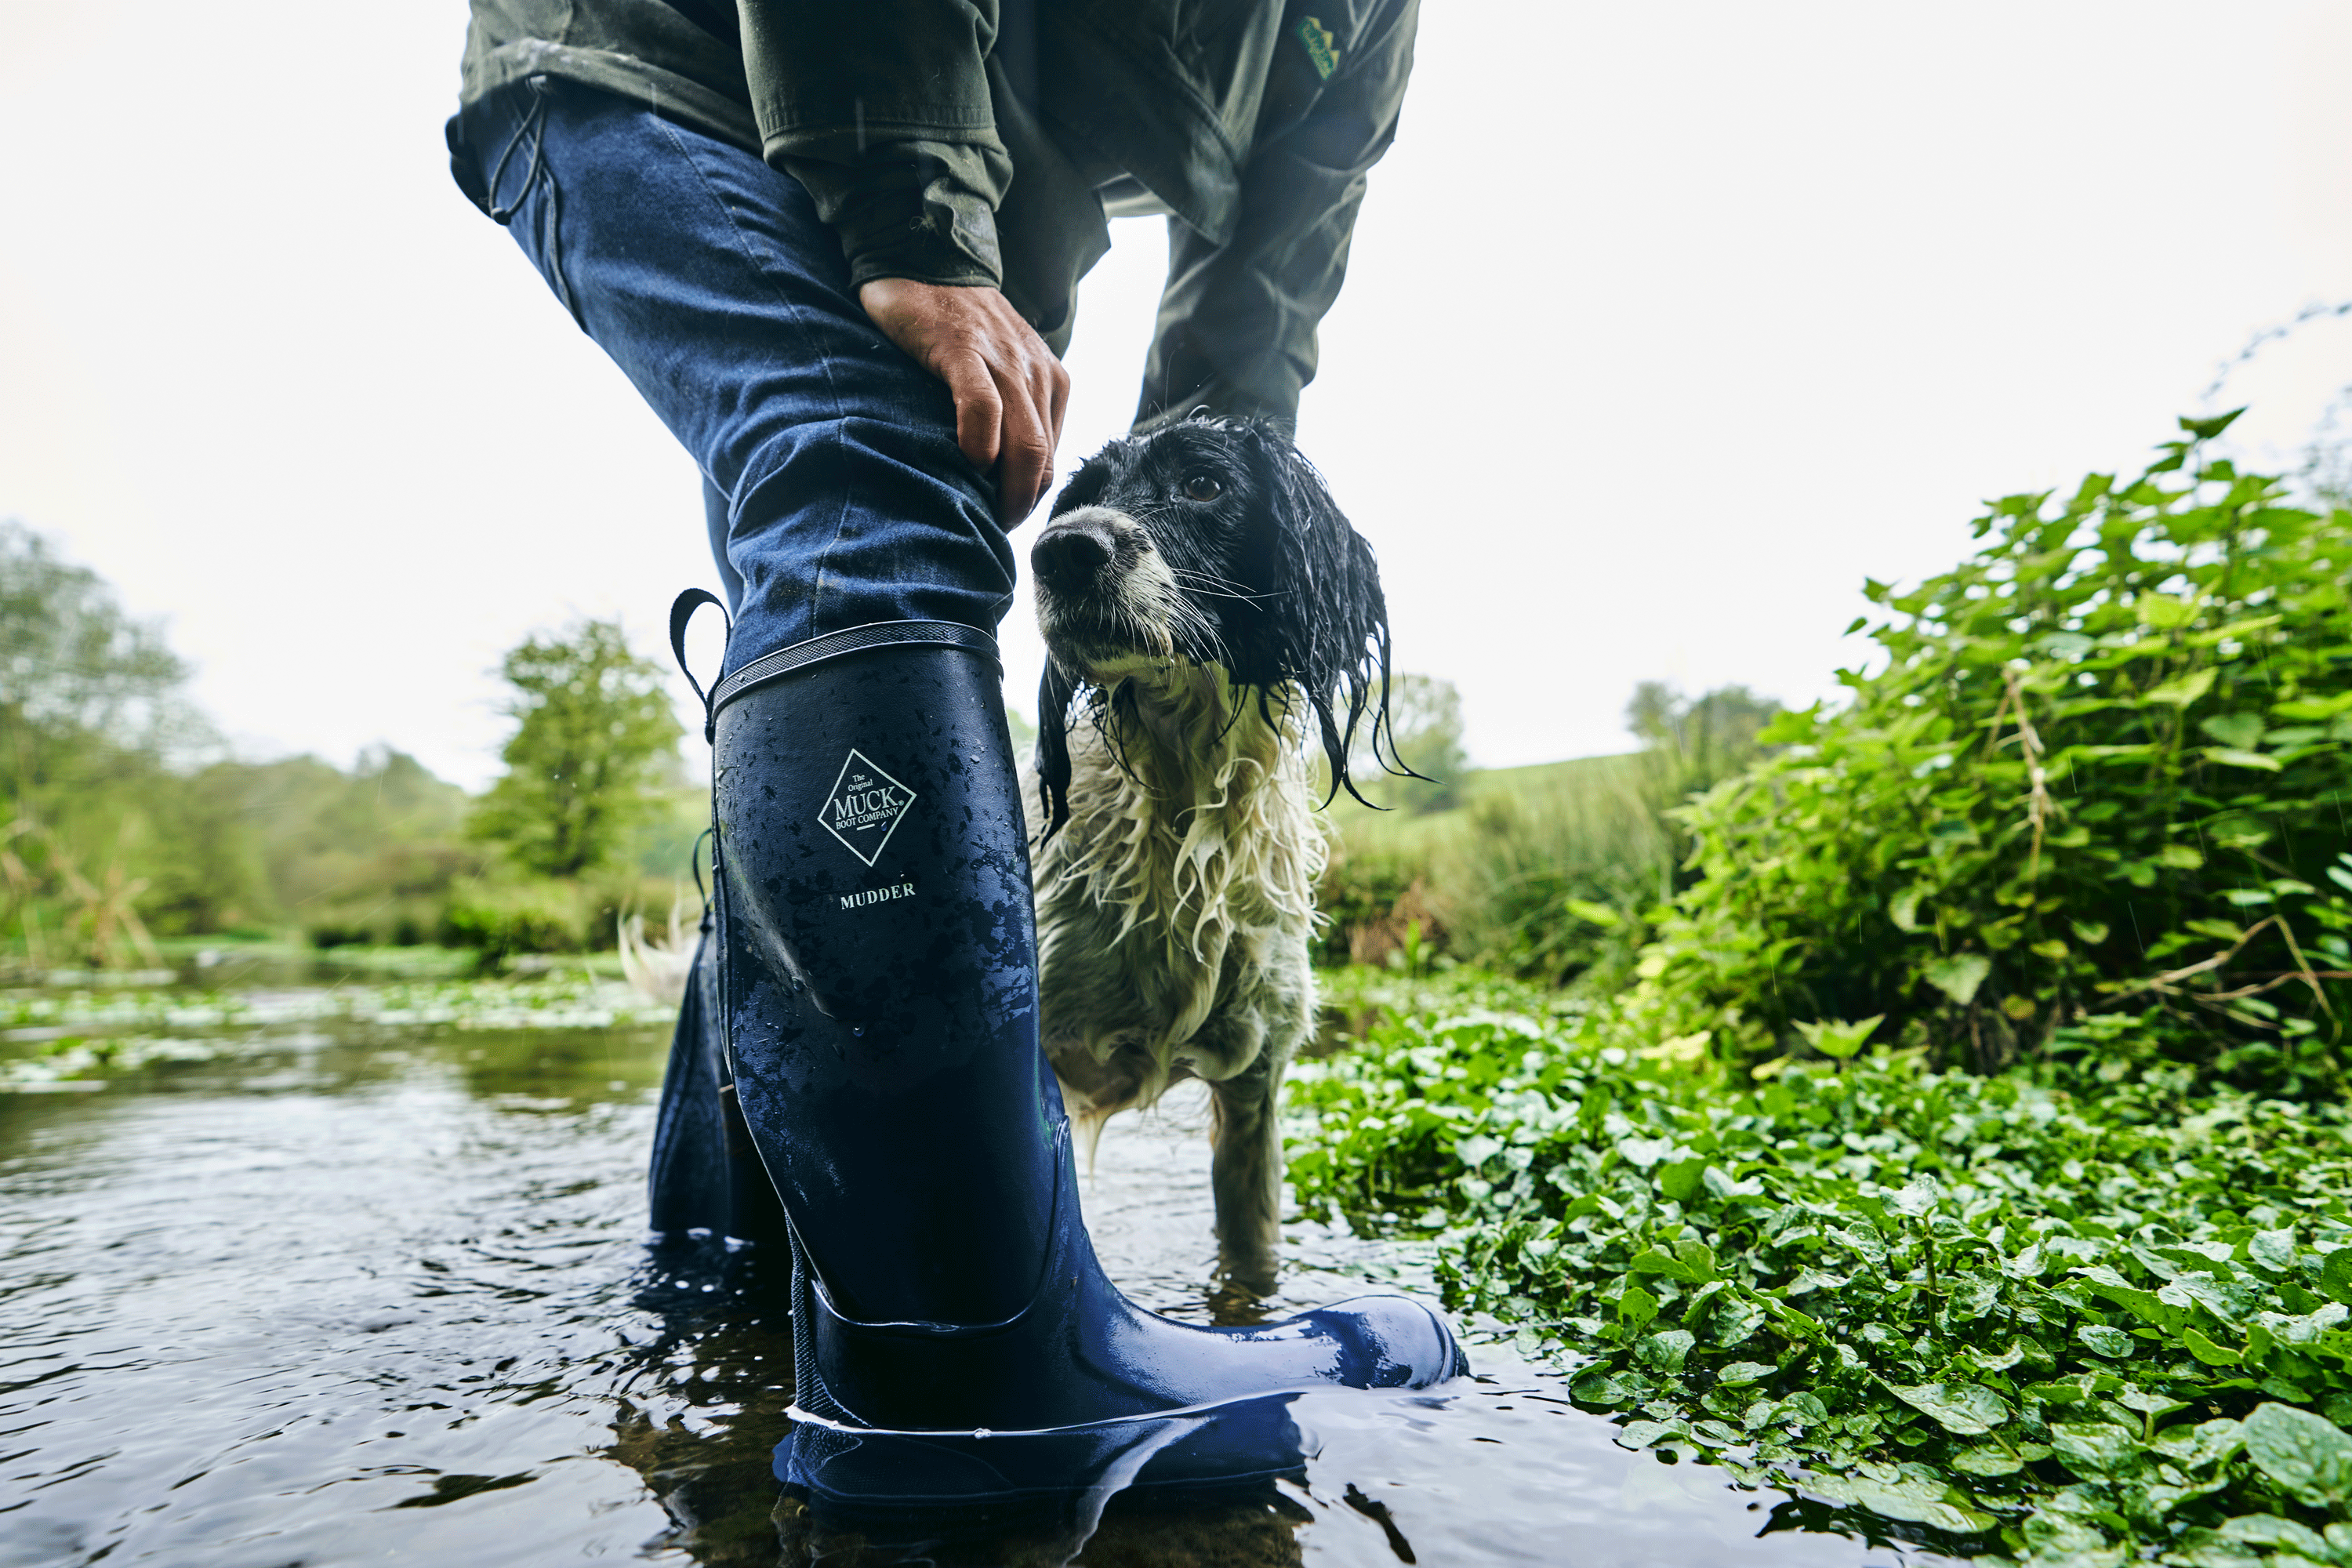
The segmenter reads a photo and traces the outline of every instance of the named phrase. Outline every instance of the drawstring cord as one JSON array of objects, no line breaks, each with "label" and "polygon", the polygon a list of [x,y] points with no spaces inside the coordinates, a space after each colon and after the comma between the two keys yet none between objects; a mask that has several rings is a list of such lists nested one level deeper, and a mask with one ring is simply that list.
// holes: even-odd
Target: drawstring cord
[{"label": "drawstring cord", "polygon": [[[544,117],[547,95],[544,77],[529,79],[532,95],[531,106],[514,132],[510,135],[488,175],[489,216],[501,225],[507,225],[527,199],[544,169]],[[518,146],[527,135],[530,138],[530,160],[520,188],[512,203],[501,204],[497,199],[503,175]]]},{"label": "drawstring cord", "polygon": [[[547,170],[544,143],[547,104],[554,88],[544,75],[525,79],[531,95],[531,105],[497,158],[488,179],[488,216],[503,226],[509,224],[535,191],[543,187],[546,199],[541,247],[550,284],[577,325],[586,331],[585,323],[564,273],[560,254],[561,190]],[[509,164],[526,137],[530,140],[530,158],[519,190],[510,203],[499,201],[499,187]]]}]

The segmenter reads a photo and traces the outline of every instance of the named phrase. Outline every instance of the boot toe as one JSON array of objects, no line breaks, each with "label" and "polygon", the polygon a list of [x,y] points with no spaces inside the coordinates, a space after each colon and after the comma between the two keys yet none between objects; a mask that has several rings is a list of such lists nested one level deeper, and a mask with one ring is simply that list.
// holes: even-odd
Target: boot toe
[{"label": "boot toe", "polygon": [[1469,1373],[1467,1359],[1449,1327],[1440,1316],[1417,1301],[1396,1296],[1368,1296],[1343,1300],[1306,1315],[1331,1333],[1343,1348],[1337,1381],[1348,1386],[1370,1388],[1423,1388]]}]

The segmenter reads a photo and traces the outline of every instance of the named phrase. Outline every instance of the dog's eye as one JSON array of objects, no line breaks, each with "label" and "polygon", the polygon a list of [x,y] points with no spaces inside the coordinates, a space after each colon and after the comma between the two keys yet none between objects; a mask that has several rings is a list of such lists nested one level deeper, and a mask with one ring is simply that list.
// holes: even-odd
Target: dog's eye
[{"label": "dog's eye", "polygon": [[1186,479],[1183,493],[1192,500],[1203,503],[1215,500],[1222,495],[1223,487],[1215,478],[1202,473]]}]

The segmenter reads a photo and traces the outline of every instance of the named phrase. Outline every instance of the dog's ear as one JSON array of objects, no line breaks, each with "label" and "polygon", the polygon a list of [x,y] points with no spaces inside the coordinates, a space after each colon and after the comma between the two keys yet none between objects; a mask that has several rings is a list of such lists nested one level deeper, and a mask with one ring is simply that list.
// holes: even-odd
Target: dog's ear
[{"label": "dog's ear", "polygon": [[1068,741],[1069,714],[1080,685],[1049,658],[1039,688],[1037,737],[1034,758],[1042,803],[1048,821],[1036,844],[1040,847],[1066,825],[1069,816],[1067,795],[1073,773]]},{"label": "dog's ear", "polygon": [[1269,599],[1276,610],[1283,676],[1302,687],[1311,706],[1332,777],[1331,796],[1342,788],[1368,805],[1349,774],[1349,753],[1359,725],[1370,715],[1370,754],[1384,772],[1417,777],[1397,754],[1387,718],[1391,633],[1372,549],[1342,514],[1322,478],[1280,427],[1259,421],[1249,427],[1260,474],[1273,505],[1276,525]]}]

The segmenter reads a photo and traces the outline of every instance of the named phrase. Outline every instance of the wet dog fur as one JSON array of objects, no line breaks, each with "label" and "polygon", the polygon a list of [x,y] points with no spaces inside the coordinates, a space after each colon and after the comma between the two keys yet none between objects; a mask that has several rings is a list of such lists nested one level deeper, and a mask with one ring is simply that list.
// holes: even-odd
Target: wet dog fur
[{"label": "wet dog fur", "polygon": [[1213,1193],[1221,1271],[1228,1286],[1265,1293],[1276,1275],[1282,1165],[1276,1111],[1283,1070],[1314,1030],[1313,894],[1327,858],[1306,749],[1319,745],[1335,790],[1348,787],[1349,747],[1362,723],[1379,765],[1403,773],[1385,734],[1390,629],[1373,555],[1281,428],[1265,422],[1193,418],[1106,447],[1066,487],[1032,551],[1040,626],[1050,656],[1039,699],[1040,737],[1027,795],[1037,900],[1043,1039],[1091,1165],[1104,1123],[1120,1110],[1151,1105],[1171,1083],[1196,1077],[1211,1088]]}]

